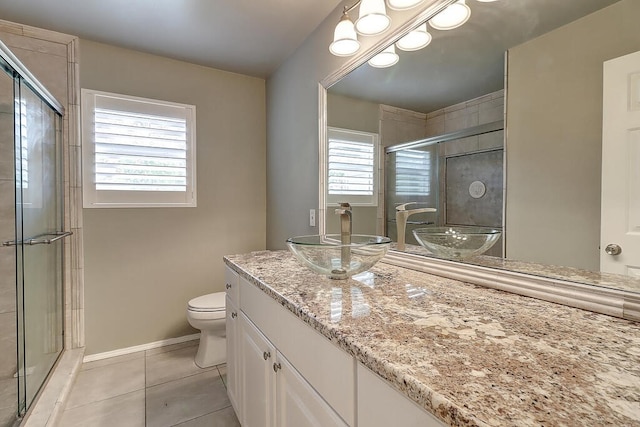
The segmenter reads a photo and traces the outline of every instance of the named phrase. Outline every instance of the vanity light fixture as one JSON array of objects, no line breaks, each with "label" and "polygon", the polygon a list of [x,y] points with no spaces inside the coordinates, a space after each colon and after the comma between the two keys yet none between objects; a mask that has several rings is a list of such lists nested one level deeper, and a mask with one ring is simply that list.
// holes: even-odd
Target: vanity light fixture
[{"label": "vanity light fixture", "polygon": [[356,31],[360,34],[370,36],[380,34],[389,28],[391,20],[386,13],[385,0],[360,0],[359,17],[355,24]]},{"label": "vanity light fixture", "polygon": [[[387,4],[391,9],[396,10],[404,10],[412,8],[423,2],[425,0],[387,0]],[[483,0],[486,1],[494,1],[492,0]]]},{"label": "vanity light fixture", "polygon": [[348,8],[345,7],[340,21],[337,25],[334,31],[334,39],[329,48],[330,52],[334,55],[339,56],[350,56],[354,54],[359,50],[360,46],[354,26],[354,24],[350,19],[348,15]]},{"label": "vanity light fixture", "polygon": [[471,12],[470,8],[466,5],[465,0],[459,0],[447,7],[429,20],[430,27],[440,30],[449,30],[457,28],[464,24],[470,18]]},{"label": "vanity light fixture", "polygon": [[399,40],[396,44],[398,48],[404,51],[415,51],[423,48],[430,44],[432,40],[432,37],[427,28],[427,23],[425,22],[417,28],[406,35]]},{"label": "vanity light fixture", "polygon": [[392,44],[386,48],[382,51],[370,59],[368,62],[369,65],[376,68],[384,68],[392,66],[396,64],[399,60],[399,56],[396,54],[394,44]]}]

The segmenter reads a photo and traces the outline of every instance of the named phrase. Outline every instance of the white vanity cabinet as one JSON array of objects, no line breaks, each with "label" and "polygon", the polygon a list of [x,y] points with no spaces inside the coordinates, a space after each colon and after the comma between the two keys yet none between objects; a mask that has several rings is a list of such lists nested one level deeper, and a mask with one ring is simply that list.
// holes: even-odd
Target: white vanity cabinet
[{"label": "white vanity cabinet", "polygon": [[241,390],[243,414],[239,417],[244,427],[333,427],[348,427],[345,423],[291,364],[242,312],[240,316],[241,342],[242,350],[240,364],[243,375]]},{"label": "white vanity cabinet", "polygon": [[239,336],[239,278],[237,274],[227,266],[225,270],[226,294],[225,302],[226,312],[226,320],[225,324],[226,330],[226,349],[227,379],[226,383],[228,396],[234,409],[237,414],[241,413],[239,389],[240,383],[239,350],[239,344],[238,340]]},{"label": "white vanity cabinet", "polygon": [[[354,425],[354,368],[353,359],[294,316],[255,286],[240,277],[240,308],[237,319],[226,318],[233,326],[227,325],[228,371],[234,363],[237,367],[235,397],[239,404],[233,406],[243,427],[306,427],[346,427]],[[327,365],[337,360],[337,367],[326,372]],[[298,367],[287,355],[286,348],[295,360],[301,361]],[[340,415],[329,402],[334,402],[345,415]],[[233,387],[228,378],[228,393],[231,400]],[[236,354],[232,362],[233,348],[232,342],[236,343]],[[339,402],[347,395],[347,402]],[[316,382],[310,381],[307,375],[314,378]],[[350,423],[344,422],[343,417],[348,418]],[[345,411],[342,406],[349,407]]]},{"label": "white vanity cabinet", "polygon": [[[227,390],[242,427],[371,427],[395,425],[420,426],[444,426],[440,421],[393,388],[362,365],[346,352],[336,346],[257,287],[236,275],[238,292],[234,300],[229,288],[227,296]],[[227,275],[235,273],[231,269]]]}]

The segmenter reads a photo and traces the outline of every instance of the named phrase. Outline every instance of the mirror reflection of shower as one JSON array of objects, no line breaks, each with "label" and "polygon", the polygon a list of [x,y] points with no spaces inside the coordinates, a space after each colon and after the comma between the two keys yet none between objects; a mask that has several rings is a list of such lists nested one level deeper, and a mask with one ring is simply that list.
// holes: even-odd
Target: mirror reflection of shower
[{"label": "mirror reflection of shower", "polygon": [[[503,230],[503,195],[504,191],[503,168],[504,144],[503,119],[503,90],[468,101],[426,115],[425,133],[430,136],[386,146],[384,166],[384,196],[385,234],[397,243],[399,250],[404,250],[404,244],[419,245],[412,233],[416,229],[432,226],[451,226],[458,225],[491,227]],[[500,241],[485,254],[501,257],[504,252]],[[480,115],[484,103],[492,107],[494,114]],[[484,117],[484,123],[478,125],[479,119]],[[492,118],[500,118],[492,122],[486,121]]]}]

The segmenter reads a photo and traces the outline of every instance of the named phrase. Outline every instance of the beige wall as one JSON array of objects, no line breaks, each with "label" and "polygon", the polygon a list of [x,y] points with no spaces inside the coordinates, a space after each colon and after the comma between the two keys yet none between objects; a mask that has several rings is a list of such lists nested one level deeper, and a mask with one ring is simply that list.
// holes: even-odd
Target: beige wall
[{"label": "beige wall", "polygon": [[195,333],[186,322],[186,305],[189,299],[209,292],[224,291],[222,255],[265,249],[265,80],[235,74],[89,41],[81,40],[81,87],[92,89],[197,105],[197,174],[198,208],[84,209],[85,238],[84,242],[85,264],[86,352],[92,354]]},{"label": "beige wall", "polygon": [[640,1],[624,0],[607,8],[510,50],[509,55],[507,114],[507,172],[506,255],[510,258],[599,270],[601,136],[602,132],[602,65],[604,61],[640,50],[640,35],[637,19],[640,14]]}]

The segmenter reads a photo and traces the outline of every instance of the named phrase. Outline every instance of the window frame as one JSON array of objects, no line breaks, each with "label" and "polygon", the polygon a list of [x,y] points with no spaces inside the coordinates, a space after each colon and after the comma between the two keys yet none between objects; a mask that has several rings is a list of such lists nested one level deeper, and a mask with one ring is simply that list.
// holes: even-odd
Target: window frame
[{"label": "window frame", "polygon": [[[326,193],[325,195],[327,205],[331,205],[338,204],[342,202],[348,202],[351,206],[378,207],[379,191],[379,160],[380,156],[379,147],[379,135],[375,133],[360,131],[349,129],[327,126],[327,133],[326,153],[327,163],[326,167],[327,175]],[[373,145],[373,189],[371,195],[337,194],[329,194],[329,169],[330,163],[329,152],[332,139],[338,139],[336,138],[357,143],[367,143]]]},{"label": "window frame", "polygon": [[[140,208],[163,207],[197,207],[196,174],[196,107],[192,105],[126,95],[88,89],[81,89],[81,98],[82,173],[83,203],[83,208]],[[186,124],[186,191],[151,191],[97,190],[95,180],[95,128],[94,124],[95,110],[98,98],[104,98],[106,102],[118,104],[122,104],[123,111],[143,112],[147,114],[162,115],[162,111],[174,111],[183,113]],[[126,109],[127,104],[138,108]],[[165,115],[165,117],[178,117],[171,115]]]}]

